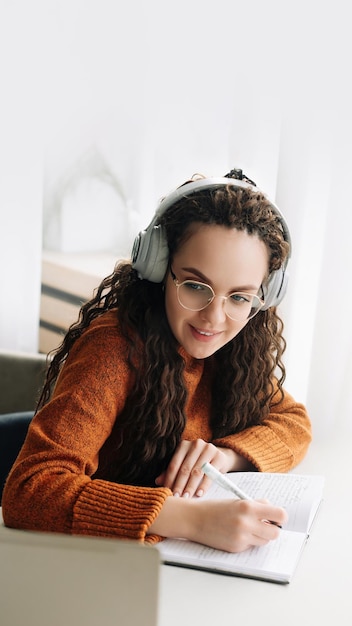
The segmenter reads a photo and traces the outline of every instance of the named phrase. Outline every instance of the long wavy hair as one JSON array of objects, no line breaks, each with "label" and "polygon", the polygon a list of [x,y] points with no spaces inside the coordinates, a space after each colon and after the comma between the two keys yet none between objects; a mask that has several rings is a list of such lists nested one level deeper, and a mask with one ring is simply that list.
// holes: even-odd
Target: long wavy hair
[{"label": "long wavy hair", "polygon": [[[165,312],[163,285],[140,279],[128,260],[117,263],[112,274],[104,279],[95,292],[93,298],[82,306],[77,323],[71,325],[62,343],[54,353],[43,390],[38,402],[37,410],[48,402],[60,371],[73,345],[93,320],[108,310],[115,309],[121,332],[129,343],[128,361],[135,377],[135,382],[121,415],[117,416],[114,433],[117,443],[107,467],[98,469],[97,474],[119,482],[134,484],[153,485],[156,476],[166,468],[181,438],[186,423],[185,406],[187,398],[183,374],[184,362],[177,342],[170,329]],[[212,355],[211,427],[214,440],[261,423],[268,413],[270,403],[279,400],[285,378],[285,369],[282,358],[286,345],[283,335],[283,324],[275,307],[260,312],[251,319],[236,337]],[[257,235],[265,244],[269,253],[268,275],[281,266],[288,254],[288,245],[285,241],[280,220],[265,196],[254,188],[239,188],[230,186],[201,190],[176,202],[160,218],[167,237],[170,265],[174,255],[190,235],[190,229],[195,223],[219,225]],[[278,385],[278,394],[275,388],[274,378]]]}]

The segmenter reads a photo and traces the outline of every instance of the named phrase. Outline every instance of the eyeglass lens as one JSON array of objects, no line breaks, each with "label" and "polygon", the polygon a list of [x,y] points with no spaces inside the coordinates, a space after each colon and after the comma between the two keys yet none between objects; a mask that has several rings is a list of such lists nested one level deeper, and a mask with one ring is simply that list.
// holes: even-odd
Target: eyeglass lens
[{"label": "eyeglass lens", "polygon": [[[238,321],[244,321],[250,319],[259,311],[262,306],[262,302],[258,296],[240,292],[235,292],[224,298],[224,309],[226,314],[232,319]],[[194,281],[186,281],[178,285],[178,298],[181,305],[189,310],[198,311],[203,309],[211,303],[215,296],[213,291],[210,286]]]}]

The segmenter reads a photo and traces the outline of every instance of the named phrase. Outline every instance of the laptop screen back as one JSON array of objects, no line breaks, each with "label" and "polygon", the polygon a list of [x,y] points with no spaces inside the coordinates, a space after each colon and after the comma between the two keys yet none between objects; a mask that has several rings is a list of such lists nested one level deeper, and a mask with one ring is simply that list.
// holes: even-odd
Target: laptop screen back
[{"label": "laptop screen back", "polygon": [[160,561],[159,553],[155,548],[128,541],[19,531],[6,528],[0,522],[0,601],[1,621],[8,626],[158,626],[158,604]]}]

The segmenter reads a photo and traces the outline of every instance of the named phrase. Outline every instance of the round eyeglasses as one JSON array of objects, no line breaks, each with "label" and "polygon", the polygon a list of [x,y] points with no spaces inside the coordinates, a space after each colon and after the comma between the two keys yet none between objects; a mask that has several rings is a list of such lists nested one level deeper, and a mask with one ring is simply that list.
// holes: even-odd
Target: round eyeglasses
[{"label": "round eyeglasses", "polygon": [[224,302],[224,311],[227,316],[234,321],[244,322],[249,320],[255,316],[266,303],[256,295],[243,292],[236,292],[232,293],[227,296],[217,296],[210,285],[200,282],[192,280],[185,280],[180,284],[170,267],[170,272],[174,283],[177,289],[177,296],[179,304],[184,308],[191,311],[201,311],[211,304],[216,297],[222,298]]}]

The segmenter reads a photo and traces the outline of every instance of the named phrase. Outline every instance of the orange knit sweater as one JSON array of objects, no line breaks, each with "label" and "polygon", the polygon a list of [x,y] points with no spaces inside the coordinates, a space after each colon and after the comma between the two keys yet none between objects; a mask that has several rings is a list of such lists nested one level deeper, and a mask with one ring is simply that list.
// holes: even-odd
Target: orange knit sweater
[{"label": "orange knit sweater", "polygon": [[[51,400],[33,419],[24,445],[10,473],[4,489],[2,503],[4,521],[7,526],[23,529],[130,538],[150,542],[159,541],[159,536],[145,534],[171,492],[168,488],[149,488],[123,485],[92,477],[98,469],[103,446],[111,435],[114,422],[121,411],[132,382],[132,376],[126,360],[127,346],[118,329],[115,312],[111,311],[94,321],[74,346],[61,373]],[[248,459],[260,471],[286,472],[303,458],[311,439],[311,426],[305,408],[286,393],[283,401],[275,405],[263,424],[212,442],[216,445],[231,448]],[[192,359],[183,352],[186,363],[185,378],[188,394],[186,410],[187,422],[183,437],[189,440],[197,438],[212,441],[209,425],[210,391],[206,361]]]}]

